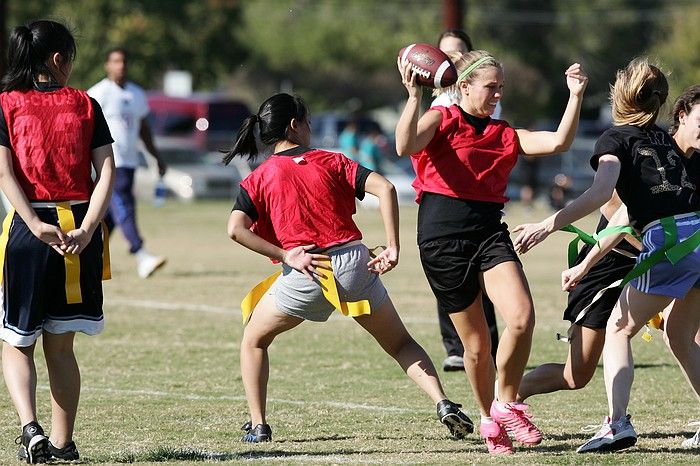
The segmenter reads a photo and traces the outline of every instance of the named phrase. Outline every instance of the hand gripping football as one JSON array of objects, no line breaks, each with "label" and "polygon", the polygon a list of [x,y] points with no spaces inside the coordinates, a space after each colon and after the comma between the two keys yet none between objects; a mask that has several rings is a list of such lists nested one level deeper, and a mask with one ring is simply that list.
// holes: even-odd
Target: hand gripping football
[{"label": "hand gripping football", "polygon": [[457,72],[454,65],[445,53],[438,48],[426,43],[418,43],[406,46],[399,51],[399,56],[402,60],[408,60],[411,64],[412,68],[416,74],[418,84],[433,88],[439,88],[451,86],[457,82]]}]

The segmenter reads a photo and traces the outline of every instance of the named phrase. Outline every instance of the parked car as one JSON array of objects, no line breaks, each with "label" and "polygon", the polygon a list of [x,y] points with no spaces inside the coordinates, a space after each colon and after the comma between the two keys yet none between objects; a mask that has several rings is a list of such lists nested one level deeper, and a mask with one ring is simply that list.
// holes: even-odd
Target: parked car
[{"label": "parked car", "polygon": [[193,145],[201,149],[214,150],[230,147],[244,119],[252,113],[246,104],[238,100],[216,94],[204,93],[196,93],[189,97],[179,97],[169,96],[160,92],[148,91],[147,97],[150,108],[149,122],[155,136],[174,137],[190,140]]},{"label": "parked car", "polygon": [[[595,145],[596,137],[580,136],[575,138],[569,150],[561,154],[539,158],[537,172],[538,195],[547,197],[555,182],[555,177],[560,176],[558,182],[562,176],[566,178],[567,188],[567,195],[570,199],[575,198],[591,186],[595,173],[589,164]],[[506,195],[513,200],[520,199],[520,188],[524,181],[524,177],[522,155],[511,173]]]},{"label": "parked car", "polygon": [[[172,197],[187,201],[206,198],[234,199],[237,194],[239,183],[246,174],[247,164],[242,160],[237,160],[228,166],[223,165],[222,160],[223,154],[218,151],[210,151],[197,147],[191,140],[179,138],[172,138],[156,137],[155,142],[163,159],[168,166],[168,170],[163,178],[167,192],[167,197]],[[137,196],[147,199],[152,199],[159,176],[154,157],[146,156],[145,161],[146,166],[138,169],[135,178],[135,189]]]},{"label": "parked car", "polygon": [[310,121],[312,132],[311,147],[324,149],[335,148],[339,147],[338,136],[350,121],[354,121],[357,125],[357,131],[359,135],[367,133],[370,128],[379,128],[380,126],[375,120],[365,115],[352,115],[338,111],[329,111],[331,112],[312,113]]}]

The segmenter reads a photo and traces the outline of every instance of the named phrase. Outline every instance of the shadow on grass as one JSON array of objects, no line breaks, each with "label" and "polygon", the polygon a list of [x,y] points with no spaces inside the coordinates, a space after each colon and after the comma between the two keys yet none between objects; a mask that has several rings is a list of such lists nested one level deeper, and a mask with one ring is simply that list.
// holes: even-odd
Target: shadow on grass
[{"label": "shadow on grass", "polygon": [[[105,458],[84,459],[81,463],[99,463],[106,462],[117,463],[164,462],[180,461],[185,462],[220,462],[242,460],[255,460],[291,458],[298,457],[321,458],[333,463],[333,457],[338,456],[366,455],[371,454],[387,454],[385,450],[370,449],[364,450],[340,449],[323,452],[306,452],[302,451],[297,452],[278,450],[251,450],[234,453],[211,452],[202,450],[182,449],[159,448],[153,450],[131,453]],[[454,453],[454,450],[434,450],[433,453]],[[418,450],[414,452],[402,451],[402,453],[409,453],[424,454],[424,450]]]},{"label": "shadow on grass", "polygon": [[[596,432],[580,432],[557,434],[551,434],[547,432],[545,435],[544,442],[549,441],[558,441],[562,442],[571,441],[579,441],[584,442],[593,436]],[[684,438],[687,436],[692,435],[692,432],[665,433],[659,432],[645,432],[641,434],[638,434],[640,438],[659,439],[680,438]]]}]

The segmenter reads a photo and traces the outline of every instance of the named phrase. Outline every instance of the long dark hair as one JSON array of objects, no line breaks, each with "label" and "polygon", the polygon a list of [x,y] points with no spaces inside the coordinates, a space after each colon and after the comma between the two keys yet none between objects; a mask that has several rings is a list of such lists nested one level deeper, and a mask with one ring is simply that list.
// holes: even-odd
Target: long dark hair
[{"label": "long dark hair", "polygon": [[468,34],[464,31],[460,29],[448,29],[440,35],[436,44],[438,47],[443,38],[448,37],[452,37],[456,38],[460,40],[464,43],[466,47],[468,52],[473,51],[474,49],[471,39]]},{"label": "long dark hair", "polygon": [[686,115],[690,113],[693,106],[700,103],[700,84],[696,84],[685,89],[681,95],[675,100],[671,114],[673,122],[669,130],[670,135],[674,135],[678,129],[680,122],[679,116],[681,111],[684,111]]},{"label": "long dark hair", "polygon": [[8,70],[2,81],[2,91],[21,90],[31,89],[37,75],[42,74],[49,76],[52,80],[56,81],[46,63],[54,53],[59,53],[65,60],[72,62],[76,55],[76,46],[74,38],[70,32],[63,24],[48,20],[39,20],[30,23],[25,26],[18,26],[13,30],[9,40],[8,61]]},{"label": "long dark hair", "polygon": [[280,93],[270,97],[261,104],[257,114],[252,115],[245,119],[240,129],[236,140],[232,149],[224,155],[223,162],[227,165],[236,156],[247,155],[249,160],[254,160],[258,154],[258,149],[256,141],[254,127],[256,122],[259,123],[260,142],[266,147],[287,139],[287,129],[292,119],[301,122],[306,120],[308,113],[306,105],[300,97],[284,93]]}]

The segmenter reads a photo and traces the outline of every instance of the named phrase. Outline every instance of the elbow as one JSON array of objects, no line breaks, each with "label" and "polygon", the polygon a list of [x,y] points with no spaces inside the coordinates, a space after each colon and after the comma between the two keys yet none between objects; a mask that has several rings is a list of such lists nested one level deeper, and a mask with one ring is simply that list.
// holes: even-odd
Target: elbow
[{"label": "elbow", "polygon": [[397,198],[397,192],[395,186],[388,180],[384,179],[381,187],[379,191],[379,197],[385,197],[389,199],[393,198]]},{"label": "elbow", "polygon": [[396,152],[399,157],[404,157],[402,156],[410,155],[408,150],[405,148],[401,147],[397,145],[396,148]]},{"label": "elbow", "polygon": [[239,230],[239,226],[233,222],[229,222],[227,226],[227,236],[234,241],[238,242]]},{"label": "elbow", "polygon": [[573,137],[571,138],[565,138],[559,139],[555,141],[552,148],[552,153],[561,153],[569,150],[573,142]]},{"label": "elbow", "polygon": [[600,207],[604,205],[612,196],[614,191],[614,187],[601,186],[597,186],[594,184],[590,189],[592,199],[596,207]]}]

